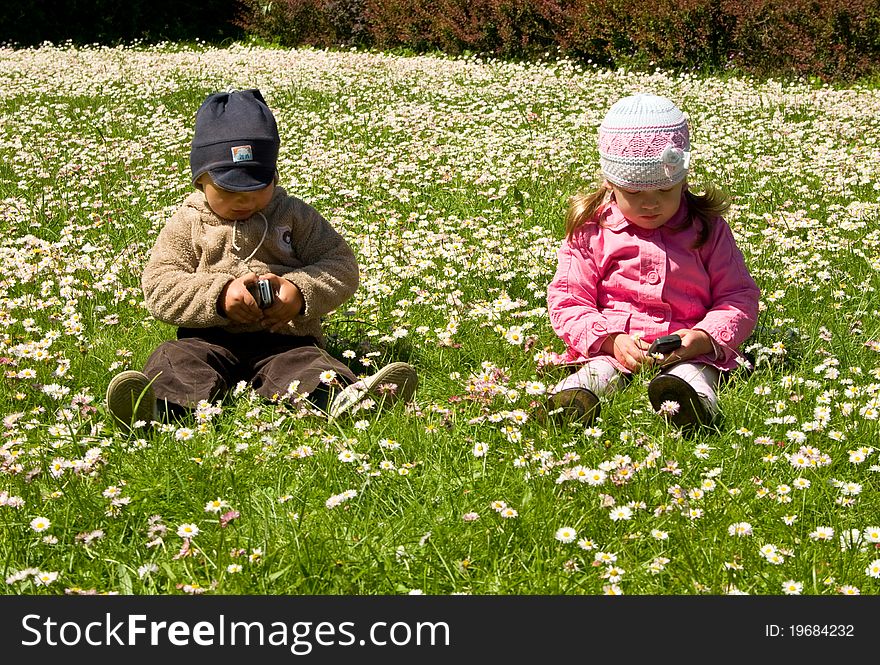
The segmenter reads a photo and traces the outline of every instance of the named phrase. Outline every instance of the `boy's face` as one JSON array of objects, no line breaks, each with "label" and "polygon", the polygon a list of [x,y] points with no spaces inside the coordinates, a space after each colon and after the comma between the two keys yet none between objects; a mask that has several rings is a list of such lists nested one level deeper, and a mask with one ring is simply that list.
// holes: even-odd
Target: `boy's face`
[{"label": "boy's face", "polygon": [[655,229],[661,227],[675,215],[681,203],[682,190],[685,183],[683,181],[669,188],[640,191],[627,190],[609,183],[614,193],[619,208],[622,214],[634,225],[644,229]]},{"label": "boy's face", "polygon": [[244,220],[266,207],[274,194],[274,182],[262,189],[243,192],[234,192],[223,189],[215,185],[208,174],[204,174],[198,181],[202,186],[209,206],[220,217],[230,220]]}]

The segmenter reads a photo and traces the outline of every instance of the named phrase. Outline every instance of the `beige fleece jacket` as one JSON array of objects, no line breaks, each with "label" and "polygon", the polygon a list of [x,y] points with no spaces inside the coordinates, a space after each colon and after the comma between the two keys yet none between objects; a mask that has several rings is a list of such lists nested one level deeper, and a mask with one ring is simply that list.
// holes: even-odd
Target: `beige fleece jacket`
[{"label": "beige fleece jacket", "polygon": [[264,209],[247,220],[232,221],[221,218],[210,209],[203,192],[190,194],[161,230],[142,275],[142,286],[148,310],[157,319],[176,326],[192,328],[221,327],[230,332],[249,332],[263,329],[258,325],[236,324],[219,314],[217,304],[221,291],[228,282],[249,272],[260,274],[273,273],[290,281],[301,290],[305,304],[302,313],[291,320],[285,332],[292,335],[314,336],[322,346],[325,342],[320,318],[351,298],[359,283],[359,273],[355,257],[349,245],[316,210],[298,198],[288,195],[282,187],[276,187],[273,197]]}]

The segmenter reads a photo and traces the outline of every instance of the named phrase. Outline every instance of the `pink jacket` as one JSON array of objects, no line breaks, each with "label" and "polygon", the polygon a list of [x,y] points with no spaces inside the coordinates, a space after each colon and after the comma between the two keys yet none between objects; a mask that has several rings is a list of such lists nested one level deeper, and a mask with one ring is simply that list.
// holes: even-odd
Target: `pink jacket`
[{"label": "pink jacket", "polygon": [[[656,230],[645,230],[629,223],[612,200],[598,215],[599,223],[590,222],[578,229],[570,240],[564,240],[558,252],[558,267],[548,290],[548,309],[552,326],[568,347],[561,362],[571,363],[586,362],[598,356],[610,357],[599,349],[606,337],[613,333],[640,334],[646,342],[683,328],[704,330],[715,341],[718,352],[692,359],[727,371],[737,366],[738,347],[754,329],[758,312],[759,289],[750,275],[728,224],[721,218],[716,219],[711,235],[703,246],[692,250],[699,222],[684,230],[676,232],[688,212],[685,198],[672,220]],[[624,372],[624,367],[611,357],[612,363]]]}]

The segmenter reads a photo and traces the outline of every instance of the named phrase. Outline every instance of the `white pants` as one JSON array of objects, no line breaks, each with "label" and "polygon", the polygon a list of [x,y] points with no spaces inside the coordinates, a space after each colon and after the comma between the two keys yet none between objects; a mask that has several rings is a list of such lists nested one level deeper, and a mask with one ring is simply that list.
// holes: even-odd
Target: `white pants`
[{"label": "white pants", "polygon": [[[621,372],[609,361],[603,358],[598,358],[588,363],[559,383],[551,390],[551,394],[572,388],[585,388],[591,391],[598,397],[612,393],[622,388],[626,382],[625,374]],[[712,415],[718,412],[718,406],[716,390],[719,382],[720,372],[716,367],[702,363],[679,362],[661,371],[679,377],[692,386]]]}]

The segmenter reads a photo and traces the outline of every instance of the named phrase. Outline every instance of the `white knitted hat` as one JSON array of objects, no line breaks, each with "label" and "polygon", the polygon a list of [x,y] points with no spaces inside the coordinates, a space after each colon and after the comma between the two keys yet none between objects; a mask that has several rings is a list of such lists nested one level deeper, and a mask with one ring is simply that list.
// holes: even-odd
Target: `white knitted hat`
[{"label": "white knitted hat", "polygon": [[598,143],[601,169],[605,178],[614,185],[633,190],[644,190],[671,187],[685,179],[689,168],[690,148],[688,124],[684,114],[669,99],[649,94],[639,94],[621,99],[612,106],[600,126]]}]

